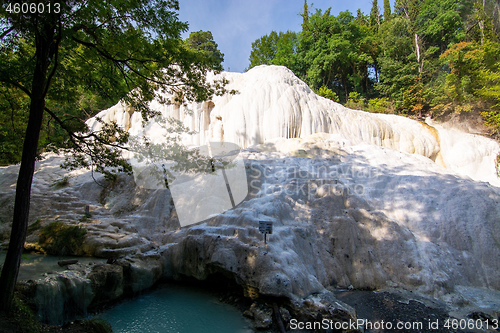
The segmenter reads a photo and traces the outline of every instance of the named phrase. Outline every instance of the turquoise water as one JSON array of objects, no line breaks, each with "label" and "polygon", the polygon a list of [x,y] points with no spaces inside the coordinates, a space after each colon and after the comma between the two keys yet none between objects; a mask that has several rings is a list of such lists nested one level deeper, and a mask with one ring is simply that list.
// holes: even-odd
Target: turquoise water
[{"label": "turquoise water", "polygon": [[[99,316],[112,324],[114,333],[229,333],[242,333],[253,332],[251,323],[234,307],[219,302],[216,296],[203,288],[191,287],[172,284],[160,287],[149,293],[122,303]],[[87,264],[91,262],[103,262],[107,260],[87,257],[48,256],[35,254],[23,254],[18,280],[38,279],[43,277],[43,273],[54,271],[61,271],[65,269],[57,265],[58,260],[79,259],[80,263]],[[5,260],[5,251],[0,251],[0,264]]]},{"label": "turquoise water", "polygon": [[229,305],[220,303],[215,296],[203,289],[174,285],[166,285],[146,295],[125,302],[103,313],[99,317],[111,323],[114,333],[224,333],[235,333],[252,332],[250,324],[237,309]]}]

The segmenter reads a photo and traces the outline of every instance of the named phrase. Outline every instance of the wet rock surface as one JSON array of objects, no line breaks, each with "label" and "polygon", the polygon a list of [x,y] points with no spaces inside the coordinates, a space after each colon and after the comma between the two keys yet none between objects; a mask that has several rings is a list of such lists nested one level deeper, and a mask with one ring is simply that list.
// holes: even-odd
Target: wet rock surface
[{"label": "wet rock surface", "polygon": [[126,258],[118,260],[115,264],[108,264],[102,263],[89,265],[75,264],[67,266],[68,271],[48,273],[41,279],[23,282],[23,289],[27,298],[31,299],[34,308],[41,321],[53,325],[61,325],[86,316],[89,311],[123,298],[132,296],[141,291],[150,288],[162,278],[163,264],[158,255],[141,255],[134,258]]}]

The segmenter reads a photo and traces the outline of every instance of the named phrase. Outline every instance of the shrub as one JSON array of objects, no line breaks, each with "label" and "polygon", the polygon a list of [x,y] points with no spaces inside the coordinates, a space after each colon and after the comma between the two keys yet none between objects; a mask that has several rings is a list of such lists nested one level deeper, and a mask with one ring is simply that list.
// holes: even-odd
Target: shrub
[{"label": "shrub", "polygon": [[331,100],[335,102],[339,102],[339,98],[337,94],[327,87],[328,86],[323,85],[316,93],[321,96]]},{"label": "shrub", "polygon": [[12,310],[7,314],[0,313],[0,316],[5,316],[0,318],[0,323],[5,326],[1,328],[1,332],[32,333],[57,332],[82,332],[105,333],[109,333],[113,332],[110,324],[101,318],[96,318],[84,320],[76,320],[73,322],[66,324],[64,328],[49,325],[41,323],[34,312],[24,292],[17,290],[14,296]]},{"label": "shrub", "polygon": [[28,230],[27,228],[28,234],[30,234],[37,230],[41,227],[41,219],[37,219],[35,222],[28,226]]},{"label": "shrub", "polygon": [[91,218],[92,215],[90,213],[86,212],[85,212],[83,216],[79,219],[79,222],[87,222],[87,220]]},{"label": "shrub", "polygon": [[391,102],[386,98],[373,98],[368,101],[368,110],[369,112],[382,113],[394,113],[393,107]]},{"label": "shrub", "polygon": [[13,307],[9,314],[9,320],[15,327],[15,332],[24,333],[35,333],[44,332],[43,324],[38,321],[35,315],[32,310],[29,306],[22,298],[17,292],[14,297],[13,303]]},{"label": "shrub", "polygon": [[498,110],[493,109],[490,111],[485,111],[481,112],[482,117],[483,116],[485,124],[488,126],[491,126],[494,132],[494,136],[497,138],[500,137],[500,111]]},{"label": "shrub", "polygon": [[41,248],[49,254],[60,255],[83,255],[82,246],[86,234],[86,230],[77,226],[67,226],[66,224],[59,221],[54,221],[42,229],[39,239],[39,244]]},{"label": "shrub", "polygon": [[365,100],[360,93],[356,92],[350,92],[349,95],[348,100],[346,104],[346,106],[352,109],[363,110],[365,105]]}]

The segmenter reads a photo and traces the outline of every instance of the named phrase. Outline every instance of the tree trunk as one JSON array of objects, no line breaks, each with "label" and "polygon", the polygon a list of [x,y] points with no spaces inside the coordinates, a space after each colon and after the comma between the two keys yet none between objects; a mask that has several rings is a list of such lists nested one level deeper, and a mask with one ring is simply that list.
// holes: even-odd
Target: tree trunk
[{"label": "tree trunk", "polygon": [[7,311],[11,309],[15,285],[17,280],[21,257],[24,247],[27,230],[29,213],[31,188],[35,165],[35,161],[45,105],[46,86],[50,47],[54,37],[54,28],[46,26],[36,37],[36,50],[35,55],[37,59],[32,81],[30,111],[28,123],[26,130],[19,173],[17,181],[12,228],[8,250],[0,279],[0,310]]},{"label": "tree trunk", "polygon": [[421,74],[423,70],[421,60],[421,55],[419,43],[419,37],[417,33],[415,33],[415,39],[416,53],[418,66],[418,70],[419,74]]},{"label": "tree trunk", "polygon": [[348,92],[346,80],[343,75],[342,78],[342,84],[344,88],[346,99],[346,104],[348,100]]}]

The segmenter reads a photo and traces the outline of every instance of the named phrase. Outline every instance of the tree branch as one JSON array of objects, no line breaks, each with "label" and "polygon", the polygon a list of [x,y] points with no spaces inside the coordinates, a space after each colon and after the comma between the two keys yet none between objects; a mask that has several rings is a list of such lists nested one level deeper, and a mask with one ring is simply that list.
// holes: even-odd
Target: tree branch
[{"label": "tree branch", "polygon": [[[97,135],[93,132],[85,136],[81,136],[76,134],[72,131],[65,125],[63,120],[62,120],[53,112],[49,108],[45,106],[44,110],[65,130],[70,137],[76,139],[80,140],[84,140],[92,137],[99,142],[110,147],[118,148],[125,150],[130,150],[126,147],[110,143],[103,140]],[[31,99],[31,92],[19,83],[9,81],[9,83],[18,88],[28,95]],[[78,144],[72,140],[75,145],[78,146]]]},{"label": "tree branch", "polygon": [[[133,67],[129,63],[129,61],[133,61],[138,62],[143,64],[153,60],[142,60],[130,58],[126,59],[117,59],[107,52],[104,51],[99,48],[98,45],[90,42],[83,41],[73,36],[72,39],[76,42],[87,47],[95,49],[102,56],[116,64],[122,64],[128,68],[140,77],[150,82],[151,82],[163,85],[176,86],[176,84],[167,83],[158,81],[144,75],[139,72]],[[157,62],[159,61],[154,61]],[[182,84],[177,84],[180,85]]]},{"label": "tree branch", "polygon": [[50,74],[48,75],[45,88],[43,94],[45,97],[47,93],[52,79],[57,69],[58,65],[59,45],[60,44],[62,37],[62,24],[60,20],[59,19],[59,24],[58,31],[59,29],[57,40],[56,38],[55,46],[54,65]]},{"label": "tree branch", "polygon": [[31,98],[31,92],[26,88],[22,85],[20,83],[11,81],[9,80],[10,81],[5,81],[5,82],[10,84],[19,89],[25,93]]},{"label": "tree branch", "polygon": [[83,141],[92,137],[97,141],[107,146],[121,149],[125,150],[129,150],[129,148],[111,143],[104,140],[97,135],[93,132],[92,132],[87,135],[83,136],[75,134],[73,131],[66,127],[63,120],[62,120],[54,113],[49,109],[45,106],[45,111],[67,132],[69,136],[79,140]]},{"label": "tree branch", "polygon": [[0,35],[0,39],[2,39],[7,35],[14,30],[14,26],[12,26]]}]

